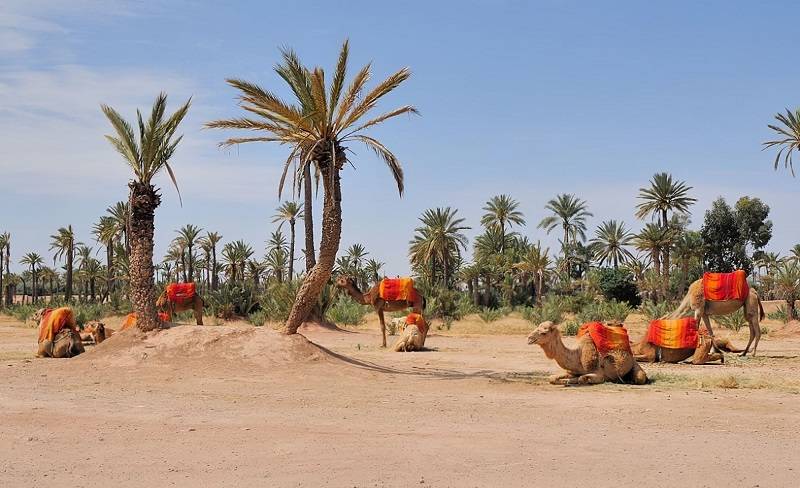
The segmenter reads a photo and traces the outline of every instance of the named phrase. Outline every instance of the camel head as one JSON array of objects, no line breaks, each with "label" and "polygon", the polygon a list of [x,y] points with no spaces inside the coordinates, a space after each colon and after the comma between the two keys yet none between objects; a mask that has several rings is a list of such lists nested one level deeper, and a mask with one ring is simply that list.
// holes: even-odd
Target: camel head
[{"label": "camel head", "polygon": [[542,322],[533,332],[531,332],[528,337],[528,344],[537,344],[539,345],[547,343],[556,338],[560,335],[558,327],[550,321]]},{"label": "camel head", "polygon": [[350,288],[355,287],[355,277],[342,275],[337,278],[335,283],[337,287],[342,288]]},{"label": "camel head", "polygon": [[40,322],[44,315],[46,309],[42,308],[37,310],[32,314],[30,315],[29,320],[36,322],[37,324]]},{"label": "camel head", "polygon": [[101,322],[95,322],[93,327],[90,331],[96,345],[102,342],[106,339],[105,324]]}]

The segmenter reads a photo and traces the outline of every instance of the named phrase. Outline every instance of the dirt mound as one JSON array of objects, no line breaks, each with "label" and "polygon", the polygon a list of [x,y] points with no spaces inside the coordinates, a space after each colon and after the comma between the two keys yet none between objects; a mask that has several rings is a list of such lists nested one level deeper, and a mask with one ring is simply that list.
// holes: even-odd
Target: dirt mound
[{"label": "dirt mound", "polygon": [[781,337],[800,337],[800,321],[794,320],[773,328],[771,327],[770,335]]},{"label": "dirt mound", "polygon": [[284,365],[295,365],[299,363],[327,360],[330,356],[321,349],[300,335],[287,336],[267,328],[220,326],[203,326],[183,325],[146,333],[133,329],[118,333],[74,360],[78,362],[91,362],[93,366],[103,365],[117,367],[149,364],[175,367],[196,362],[206,367],[219,367],[228,364],[260,366],[272,368]]}]

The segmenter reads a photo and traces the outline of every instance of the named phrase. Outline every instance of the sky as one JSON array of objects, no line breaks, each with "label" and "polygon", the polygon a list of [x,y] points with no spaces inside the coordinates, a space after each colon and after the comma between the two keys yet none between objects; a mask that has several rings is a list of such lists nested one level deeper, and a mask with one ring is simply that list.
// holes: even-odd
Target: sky
[{"label": "sky", "polygon": [[412,103],[422,115],[393,119],[372,132],[403,162],[407,192],[400,199],[387,167],[364,147],[351,146],[353,166],[343,172],[343,248],[361,242],[389,275],[408,273],[407,246],[425,208],[453,206],[472,229],[466,232],[470,239],[479,232],[483,205],[491,196],[506,193],[518,200],[528,225],[514,230],[557,251],[558,237],[536,228],[547,201],[559,193],[572,193],[588,201],[590,238],[602,220],[619,219],[636,231],[645,223],[634,216],[638,192],[656,172],[666,171],[693,187],[692,228],[699,228],[712,201],[721,195],[732,204],[744,194],[760,198],[772,208],[774,235],[767,249],[785,254],[800,238],[796,199],[800,181],[772,168],[773,152],[761,150],[775,113],[800,105],[800,66],[794,59],[795,32],[781,21],[800,16],[798,2],[678,1],[657,3],[636,1],[410,1],[406,2],[118,0],[2,0],[0,8],[0,230],[12,233],[12,270],[19,272],[21,255],[32,250],[50,258],[49,236],[71,223],[81,240],[99,250],[90,228],[113,202],[126,199],[130,170],[102,136],[111,132],[99,106],[108,103],[132,121],[137,107],[148,110],[159,91],[167,92],[172,108],[191,97],[192,107],[180,130],[186,137],[172,159],[183,197],[183,206],[165,174],[155,180],[164,196],[156,215],[156,259],[163,255],[177,228],[189,223],[223,234],[225,242],[244,238],[262,256],[279,200],[276,189],[287,147],[262,143],[221,150],[217,144],[234,133],[201,128],[209,120],[241,115],[234,90],[223,81],[231,76],[255,82],[287,98],[291,95],[273,69],[284,45],[295,49],[304,63],[333,69],[342,41],[350,39],[350,72],[373,61],[373,84],[406,65],[413,71],[411,79],[383,100],[382,110]]}]

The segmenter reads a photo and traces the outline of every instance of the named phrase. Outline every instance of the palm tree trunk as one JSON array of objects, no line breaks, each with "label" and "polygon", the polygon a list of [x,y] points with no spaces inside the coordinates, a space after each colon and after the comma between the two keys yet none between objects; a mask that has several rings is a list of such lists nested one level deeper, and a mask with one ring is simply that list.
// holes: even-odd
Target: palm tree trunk
[{"label": "palm tree trunk", "polygon": [[102,300],[104,302],[106,298],[110,296],[113,290],[113,241],[106,242],[107,257],[106,288],[106,293]]},{"label": "palm tree trunk", "polygon": [[284,330],[285,334],[295,334],[314,306],[323,288],[330,278],[340,243],[342,220],[340,175],[337,163],[322,166],[322,178],[324,190],[324,197],[322,219],[322,236],[320,247],[319,260],[307,275],[299,290]]},{"label": "palm tree trunk", "polygon": [[543,284],[544,278],[541,273],[537,273],[536,294],[536,304],[541,307],[543,304]]},{"label": "palm tree trunk", "polygon": [[34,305],[37,301],[37,278],[36,273],[34,268],[32,266],[31,270],[32,280],[32,302]]},{"label": "palm tree trunk", "polygon": [[212,248],[212,265],[211,286],[212,290],[216,290],[219,284],[218,281],[218,273],[216,253],[216,244]]},{"label": "palm tree trunk", "polygon": [[192,246],[188,246],[188,253],[187,257],[188,263],[188,278],[187,282],[191,282],[194,281],[194,270],[193,255],[193,251]]},{"label": "palm tree trunk", "polygon": [[473,294],[472,292],[473,303],[475,306],[479,306],[480,302],[479,281],[478,275],[473,278]]},{"label": "palm tree trunk", "polygon": [[129,276],[131,304],[134,311],[137,315],[137,327],[144,331],[154,330],[159,324],[157,318],[154,291],[153,263],[154,229],[154,211],[162,201],[152,185],[134,181],[129,183],[130,193],[129,201],[130,209],[130,214],[128,226],[131,247]]},{"label": "palm tree trunk", "polygon": [[4,246],[0,248],[0,309],[4,308],[5,291],[4,284]]},{"label": "palm tree trunk", "polygon": [[293,270],[295,250],[295,225],[296,223],[294,219],[290,219],[290,230],[291,234],[290,239],[290,247],[289,268],[288,277],[290,282],[293,278]]},{"label": "palm tree trunk", "polygon": [[67,250],[66,257],[65,300],[68,304],[72,299],[73,285],[73,266],[74,242],[70,242]]},{"label": "palm tree trunk", "polygon": [[312,184],[310,168],[311,162],[309,161],[304,168],[303,180],[304,190],[304,216],[305,248],[306,272],[309,273],[316,263],[314,245],[314,233],[312,201]]}]

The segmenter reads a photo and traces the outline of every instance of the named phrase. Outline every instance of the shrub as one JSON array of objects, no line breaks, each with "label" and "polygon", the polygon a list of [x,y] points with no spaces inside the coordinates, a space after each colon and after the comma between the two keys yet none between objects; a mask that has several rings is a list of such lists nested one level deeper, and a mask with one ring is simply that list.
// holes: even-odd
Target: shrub
[{"label": "shrub", "polygon": [[451,318],[459,319],[467,315],[478,313],[481,308],[475,305],[470,297],[466,295],[461,295],[457,301],[456,306],[456,314]]},{"label": "shrub", "polygon": [[639,307],[639,312],[643,314],[647,320],[654,320],[662,317],[670,313],[676,309],[678,304],[670,301],[654,302],[646,299]]},{"label": "shrub", "polygon": [[250,286],[242,284],[224,284],[217,290],[211,291],[208,295],[207,302],[213,316],[228,320],[236,316],[247,316],[257,308],[258,304],[254,292]]},{"label": "shrub", "polygon": [[427,300],[425,312],[426,317],[435,318],[440,318],[451,317],[458,320],[461,316],[459,312],[459,301],[462,296],[462,294],[455,290],[449,290],[445,288],[438,287],[431,290],[426,297]]},{"label": "shrub", "polygon": [[259,302],[260,308],[264,313],[265,321],[285,322],[288,318],[301,282],[295,280],[282,283],[273,283],[260,297]]},{"label": "shrub", "polygon": [[609,301],[626,302],[629,306],[634,307],[638,306],[641,302],[636,285],[631,274],[627,271],[620,269],[608,268],[600,269],[599,276],[599,287],[604,297]]},{"label": "shrub", "polygon": [[17,304],[10,306],[7,310],[10,314],[18,320],[24,322],[37,310],[41,307],[30,304]]},{"label": "shrub", "polygon": [[561,327],[562,335],[569,336],[576,336],[581,324],[574,320],[571,320],[564,323]]},{"label": "shrub", "polygon": [[576,318],[579,323],[583,323],[595,321],[613,321],[624,322],[631,309],[625,302],[612,301],[607,302],[595,303],[587,305],[577,314]]},{"label": "shrub", "polygon": [[531,322],[535,325],[545,321],[550,321],[557,325],[562,322],[567,303],[559,299],[548,299],[543,301],[542,307],[524,307],[521,312],[523,318]]},{"label": "shrub", "polygon": [[249,315],[247,320],[253,325],[259,327],[265,325],[267,321],[267,314],[263,309],[258,311],[254,312]]},{"label": "shrub", "polygon": [[768,314],[767,316],[769,319],[779,321],[783,323],[787,323],[790,319],[788,314],[787,309],[784,305],[780,305],[775,311]]},{"label": "shrub", "polygon": [[748,324],[741,309],[733,313],[728,315],[714,316],[714,321],[726,328],[738,332],[740,329]]},{"label": "shrub", "polygon": [[358,325],[363,322],[364,317],[371,308],[360,304],[345,296],[340,295],[327,312],[327,318],[336,324],[353,325]]},{"label": "shrub", "polygon": [[497,320],[503,316],[503,312],[499,309],[483,308],[478,314],[482,321],[486,323],[489,323]]}]

